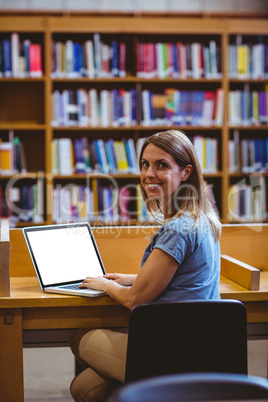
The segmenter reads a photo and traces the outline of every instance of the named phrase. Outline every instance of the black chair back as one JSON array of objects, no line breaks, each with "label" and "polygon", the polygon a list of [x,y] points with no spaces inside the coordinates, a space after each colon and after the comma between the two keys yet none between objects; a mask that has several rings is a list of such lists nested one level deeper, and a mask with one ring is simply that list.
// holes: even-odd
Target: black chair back
[{"label": "black chair back", "polygon": [[165,374],[195,372],[219,372],[247,374],[247,316],[245,307],[241,302],[234,300],[220,300],[218,301],[195,301],[164,303],[153,303],[140,305],[133,309],[130,319],[126,369],[126,382]]}]

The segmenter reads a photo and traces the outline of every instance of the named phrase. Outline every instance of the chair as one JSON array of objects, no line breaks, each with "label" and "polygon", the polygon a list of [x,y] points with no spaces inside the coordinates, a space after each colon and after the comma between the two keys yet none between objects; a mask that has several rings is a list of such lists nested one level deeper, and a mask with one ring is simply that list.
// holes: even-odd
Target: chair
[{"label": "chair", "polygon": [[195,401],[233,401],[237,400],[242,401],[249,400],[254,401],[259,400],[268,401],[268,381],[263,378],[241,374],[211,373],[189,373],[185,374],[176,374],[152,378],[130,383],[125,385],[111,396],[108,400],[110,402],[135,402],[139,401],[146,402],[166,402]]},{"label": "chair", "polygon": [[134,308],[130,317],[125,382],[133,381],[144,378],[168,374],[192,372],[218,372],[247,374],[247,320],[246,309],[242,302],[234,300],[224,300],[195,301],[164,303],[152,303],[140,305]]}]

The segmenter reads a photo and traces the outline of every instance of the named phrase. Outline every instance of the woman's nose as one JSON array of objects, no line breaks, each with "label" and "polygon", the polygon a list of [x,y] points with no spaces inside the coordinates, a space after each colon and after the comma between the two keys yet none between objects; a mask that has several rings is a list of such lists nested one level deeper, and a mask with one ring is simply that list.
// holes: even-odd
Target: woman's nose
[{"label": "woman's nose", "polygon": [[155,175],[155,169],[151,166],[150,165],[147,171],[147,177],[154,177]]}]

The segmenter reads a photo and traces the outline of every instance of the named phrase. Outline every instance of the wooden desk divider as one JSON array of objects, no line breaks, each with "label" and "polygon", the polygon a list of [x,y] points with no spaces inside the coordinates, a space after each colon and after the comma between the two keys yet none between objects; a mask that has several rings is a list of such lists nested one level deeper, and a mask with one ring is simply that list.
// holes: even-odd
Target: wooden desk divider
[{"label": "wooden desk divider", "polygon": [[228,277],[230,279],[251,290],[259,290],[260,286],[260,270],[256,268],[237,259],[231,257],[227,255],[221,255],[221,275]]},{"label": "wooden desk divider", "polygon": [[10,271],[9,256],[10,252],[9,229],[9,223],[8,219],[2,219],[1,221],[1,225],[0,248],[0,296],[3,297],[10,297]]}]

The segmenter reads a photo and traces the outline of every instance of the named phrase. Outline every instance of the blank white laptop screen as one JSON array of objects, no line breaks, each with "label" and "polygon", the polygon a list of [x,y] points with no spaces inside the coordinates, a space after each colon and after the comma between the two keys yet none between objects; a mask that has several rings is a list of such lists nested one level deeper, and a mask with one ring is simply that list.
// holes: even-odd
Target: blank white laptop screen
[{"label": "blank white laptop screen", "polygon": [[81,224],[55,225],[31,228],[24,228],[24,234],[36,271],[41,287],[52,286],[78,282],[89,276],[102,276],[105,271],[100,255],[92,233],[89,224],[85,223]]}]

